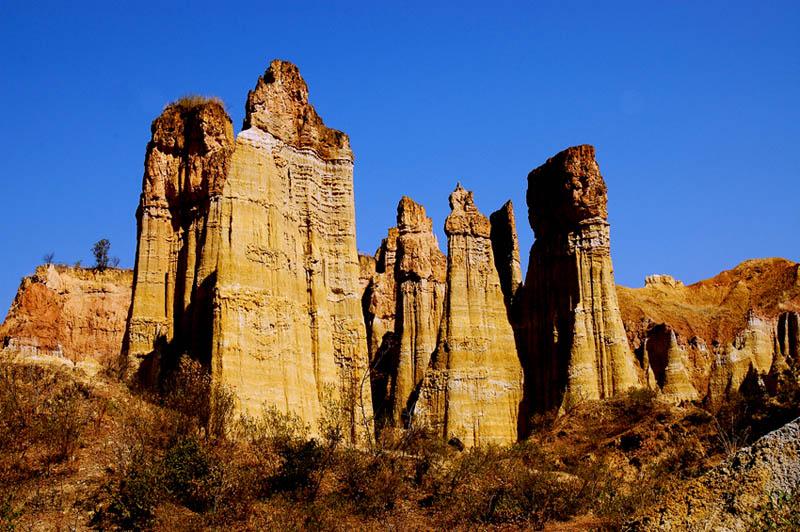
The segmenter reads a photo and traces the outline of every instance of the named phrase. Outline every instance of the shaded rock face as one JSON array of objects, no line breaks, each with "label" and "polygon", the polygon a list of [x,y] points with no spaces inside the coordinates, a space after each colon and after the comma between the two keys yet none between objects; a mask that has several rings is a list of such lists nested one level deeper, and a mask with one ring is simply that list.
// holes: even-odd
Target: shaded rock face
[{"label": "shaded rock face", "polygon": [[132,271],[111,268],[103,271],[48,265],[38,267],[34,275],[24,278],[7,316],[0,328],[0,346],[22,357],[74,364],[92,372],[105,368],[115,368],[119,361],[128,310],[131,298]]},{"label": "shaded rock face", "polygon": [[606,187],[594,157],[594,147],[584,145],[570,148],[558,154],[529,174],[527,197],[530,223],[536,238],[530,252],[529,267],[524,286],[520,292],[518,336],[526,367],[526,386],[530,391],[531,408],[536,411],[568,407],[583,399],[602,399],[640,385],[640,380],[627,339],[618,307],[610,253],[609,225],[606,220]]},{"label": "shaded rock face", "polygon": [[170,365],[181,354],[188,352],[205,363],[210,363],[211,298],[215,277],[217,250],[214,246],[217,227],[210,227],[209,212],[212,199],[220,195],[227,179],[233,148],[233,132],[230,119],[219,103],[209,101],[198,104],[172,104],[154,121],[151,128],[152,138],[147,148],[142,194],[137,212],[137,247],[132,302],[124,347],[133,370],[139,368],[145,381],[154,381],[162,365]]},{"label": "shaded rock face", "polygon": [[517,353],[491,245],[489,220],[475,208],[472,192],[468,192],[459,185],[450,197],[451,213],[444,224],[448,239],[447,271],[444,309],[436,349],[425,377],[421,384],[414,414],[444,437],[455,437],[468,446],[492,443],[507,444],[517,440],[520,402],[522,398],[522,370]]},{"label": "shaded rock face", "polygon": [[[797,359],[797,310],[800,306],[800,265],[783,259],[749,259],[732,270],[725,271],[712,278],[686,286],[669,276],[657,275],[647,277],[644,287],[635,289],[618,286],[620,306],[629,342],[642,362],[644,370],[651,370],[643,356],[644,346],[653,332],[665,326],[674,332],[678,349],[685,354],[684,364],[692,386],[708,408],[716,408],[733,392],[741,391],[749,372],[757,379],[766,378],[767,387],[775,386],[788,361]],[[681,398],[664,389],[661,383],[654,386],[668,399],[677,401]],[[648,353],[649,362],[653,362],[652,353]]]},{"label": "shaded rock face", "polygon": [[[175,351],[177,346],[210,365],[213,377],[236,392],[243,410],[257,414],[264,403],[298,415],[314,428],[325,400],[342,400],[350,407],[352,426],[366,427],[371,414],[366,337],[362,315],[359,256],[356,250],[352,171],[353,157],[346,134],[326,127],[308,100],[308,89],[296,66],[275,60],[247,97],[245,128],[233,143],[229,119],[221,109],[191,111],[180,121],[169,107],[154,125],[154,137],[148,149],[140,222],[136,278],[129,328],[129,352],[133,357],[157,351],[160,336]],[[217,128],[201,127],[201,142],[192,145],[185,132],[194,130],[193,113],[218,115]],[[207,178],[199,187],[174,187],[168,183],[195,183],[191,172],[198,167]],[[169,118],[175,126],[168,130],[159,125]]]},{"label": "shaded rock face", "polygon": [[512,201],[508,200],[501,208],[490,215],[490,237],[495,261],[506,305],[509,309],[509,316],[514,317],[510,309],[522,284],[521,264],[515,218]]},{"label": "shaded rock face", "polygon": [[646,514],[631,522],[626,529],[639,532],[700,531],[749,531],[749,522],[752,518],[751,512],[764,506],[773,493],[791,493],[800,488],[800,420],[796,420],[756,441],[752,446],[740,450],[714,469],[664,498],[666,503],[649,510]]},{"label": "shaded rock face", "polygon": [[376,415],[382,424],[397,425],[407,422],[409,401],[424,376],[435,347],[443,309],[446,269],[446,258],[439,249],[437,239],[433,232],[431,219],[426,216],[424,208],[406,196],[398,204],[396,228],[392,228],[378,251],[376,261],[376,273],[367,291],[369,302],[366,315],[372,367],[373,398]]}]

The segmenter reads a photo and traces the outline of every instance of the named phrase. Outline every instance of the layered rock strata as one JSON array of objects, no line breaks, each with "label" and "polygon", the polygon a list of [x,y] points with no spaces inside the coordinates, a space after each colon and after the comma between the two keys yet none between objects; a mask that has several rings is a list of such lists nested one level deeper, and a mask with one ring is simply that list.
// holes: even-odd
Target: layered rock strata
[{"label": "layered rock strata", "polygon": [[373,397],[377,415],[384,424],[399,426],[407,421],[409,402],[414,391],[423,379],[436,344],[444,303],[446,259],[433,232],[432,220],[426,216],[424,208],[408,197],[403,197],[398,204],[396,229],[392,227],[377,254],[377,271],[368,289],[369,306],[367,310],[368,336],[370,340],[370,354],[373,367]]},{"label": "layered rock strata", "polygon": [[[258,413],[263,403],[298,415],[314,428],[325,401],[344,402],[351,416],[351,427],[369,427],[372,409],[369,389],[366,336],[362,317],[359,256],[356,250],[352,171],[353,157],[346,134],[326,127],[308,100],[308,88],[295,65],[275,60],[248,96],[244,129],[233,144],[229,120],[222,109],[206,103],[196,110],[178,112],[169,107],[154,124],[154,136],[148,150],[139,226],[139,247],[129,330],[129,352],[133,357],[158,351],[159,338],[175,352],[186,351],[210,365],[214,379],[235,389],[244,411]],[[168,130],[162,123],[176,124]]]},{"label": "layered rock strata", "polygon": [[468,192],[459,185],[450,196],[451,213],[444,224],[448,239],[447,270],[444,310],[435,351],[419,392],[414,414],[444,437],[455,437],[468,446],[492,443],[507,444],[517,440],[520,402],[522,398],[522,370],[515,346],[514,335],[509,321],[491,244],[489,220],[479,212],[474,204],[472,192]]},{"label": "layered rock strata", "polygon": [[168,106],[151,125],[152,138],[147,147],[142,192],[137,213],[137,247],[132,300],[124,347],[132,370],[140,370],[145,381],[154,381],[163,365],[171,365],[181,354],[188,353],[208,364],[210,360],[212,300],[219,241],[219,221],[212,221],[208,215],[212,201],[222,193],[229,172],[233,148],[233,131],[231,121],[221,104],[213,100],[184,99]]},{"label": "layered rock strata", "polygon": [[533,410],[565,409],[582,400],[606,398],[641,384],[619,311],[610,254],[610,242],[606,206],[606,186],[595,160],[593,146],[584,145],[570,148],[559,153],[529,174],[527,197],[530,223],[536,238],[531,250],[528,271],[520,297],[518,336],[525,359],[527,385]]},{"label": "layered rock strata", "polygon": [[128,310],[131,298],[132,271],[113,268],[100,270],[51,265],[39,266],[34,274],[23,279],[5,321],[0,327],[0,346],[10,353],[30,359],[57,361],[82,367],[91,372],[107,369],[115,369],[119,361]]},{"label": "layered rock strata", "polygon": [[[674,332],[678,347],[685,355],[684,364],[692,386],[709,407],[716,408],[732,393],[740,391],[749,373],[765,377],[771,374],[773,382],[788,362],[797,361],[797,311],[800,307],[800,265],[783,259],[751,259],[714,277],[687,286],[667,275],[648,276],[643,288],[618,287],[622,314],[630,344],[648,370],[644,347],[650,335],[660,327],[667,327]],[[678,397],[658,385],[668,400]]]}]

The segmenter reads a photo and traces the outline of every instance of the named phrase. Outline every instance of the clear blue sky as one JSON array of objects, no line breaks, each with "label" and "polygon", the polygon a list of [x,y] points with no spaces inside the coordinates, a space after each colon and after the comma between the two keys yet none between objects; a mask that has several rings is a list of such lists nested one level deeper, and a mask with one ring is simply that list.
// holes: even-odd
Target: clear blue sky
[{"label": "clear blue sky", "polygon": [[646,274],[667,272],[688,283],[709,277],[750,257],[781,256],[800,262],[800,2],[519,2],[389,2],[205,2],[152,4],[141,2],[3,2],[0,6],[0,199],[0,315],[6,312],[22,275],[30,274],[49,250],[61,261],[91,263],[91,243],[105,236],[124,267],[134,266],[135,218],[150,124],[167,102],[188,92],[221,96],[239,132],[246,95],[273,57],[297,63],[310,88],[310,99],[328,125],[349,133],[355,154],[355,192],[359,249],[372,252],[395,220],[396,203],[405,193],[423,204],[433,219],[443,248],[448,195],[458,181],[474,191],[479,208],[487,215],[510,197],[515,203],[524,262],[532,239],[524,203],[527,173],[565,146],[593,143],[608,186],[613,256],[617,283],[640,287]]}]

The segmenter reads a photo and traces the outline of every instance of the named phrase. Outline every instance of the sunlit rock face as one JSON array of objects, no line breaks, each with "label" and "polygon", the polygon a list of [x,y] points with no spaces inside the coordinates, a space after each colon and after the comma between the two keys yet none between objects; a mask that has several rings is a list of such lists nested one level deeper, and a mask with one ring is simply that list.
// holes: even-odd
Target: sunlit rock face
[{"label": "sunlit rock face", "polygon": [[[192,112],[206,117],[206,107],[179,115],[167,111],[154,124],[154,137],[148,149],[133,303],[129,325],[129,358],[148,356],[158,361],[160,351],[172,357],[183,351],[209,364],[214,378],[236,390],[242,409],[256,414],[264,403],[298,415],[314,427],[326,400],[343,400],[349,407],[353,429],[369,430],[372,409],[369,388],[366,335],[362,316],[359,257],[356,248],[352,171],[353,157],[346,134],[326,127],[308,100],[308,87],[293,64],[275,60],[248,96],[244,129],[233,143],[230,121],[220,108],[213,111],[217,127],[199,128],[203,133],[197,147],[187,141],[195,129]],[[171,129],[157,125],[170,119]],[[199,170],[202,181],[191,177]]]},{"label": "sunlit rock face", "polygon": [[610,242],[606,206],[606,185],[600,173],[593,146],[581,145],[562,151],[529,174],[527,197],[530,223],[536,238],[531,250],[527,277],[519,295],[518,334],[526,368],[526,385],[532,411],[542,411],[556,408],[565,409],[582,400],[606,398],[640,385],[640,380],[626,336],[618,306],[610,254]]},{"label": "sunlit rock face", "polygon": [[154,381],[162,367],[173,363],[176,356],[188,352],[207,363],[210,358],[211,307],[217,257],[218,227],[210,226],[209,212],[212,201],[222,193],[229,172],[233,150],[233,133],[231,121],[221,104],[215,101],[180,101],[168,106],[152,124],[152,138],[147,147],[142,192],[137,213],[137,250],[134,274],[132,303],[124,347],[132,370],[139,370],[146,381]]},{"label": "sunlit rock face", "polygon": [[444,224],[448,239],[447,270],[444,310],[438,335],[438,342],[427,372],[421,384],[414,415],[446,438],[456,437],[467,446],[495,443],[507,444],[517,440],[520,402],[522,398],[522,370],[519,360],[490,241],[490,222],[474,205],[473,194],[458,186],[450,196],[451,213]]},{"label": "sunlit rock face", "polygon": [[368,307],[366,315],[371,359],[373,363],[373,397],[376,414],[382,425],[401,426],[408,421],[409,401],[424,376],[436,344],[444,303],[446,259],[438,246],[431,219],[426,216],[424,207],[404,196],[397,206],[397,228],[391,228],[376,257],[377,270],[367,290]]},{"label": "sunlit rock face", "polygon": [[5,349],[7,354],[30,360],[46,361],[81,367],[91,373],[106,369],[117,369],[131,296],[132,271],[113,268],[101,270],[49,264],[38,267],[33,275],[23,278],[8,314],[0,327],[0,349]]}]

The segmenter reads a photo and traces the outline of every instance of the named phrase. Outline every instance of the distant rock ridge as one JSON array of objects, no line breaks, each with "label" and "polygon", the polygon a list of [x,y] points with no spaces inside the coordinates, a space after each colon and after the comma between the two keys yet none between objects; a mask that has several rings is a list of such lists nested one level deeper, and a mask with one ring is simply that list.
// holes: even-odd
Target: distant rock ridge
[{"label": "distant rock ridge", "polygon": [[114,268],[100,270],[49,264],[38,267],[33,275],[23,278],[18,291],[5,320],[0,327],[0,347],[8,353],[28,359],[61,363],[80,367],[91,373],[106,369],[117,370],[131,297],[132,271]]},{"label": "distant rock ridge", "polygon": [[[740,390],[750,374],[765,381],[763,385],[774,387],[788,361],[800,360],[798,349],[798,311],[800,307],[800,265],[784,259],[751,259],[712,278],[686,286],[668,276],[649,276],[643,288],[618,287],[621,309],[629,342],[641,361],[648,355],[652,363],[652,353],[644,353],[649,337],[662,326],[672,331],[692,388],[697,392],[696,400],[702,400],[710,408],[715,409],[732,393]],[[668,401],[678,402],[690,398],[670,387],[665,390],[661,382],[656,387]]]}]

